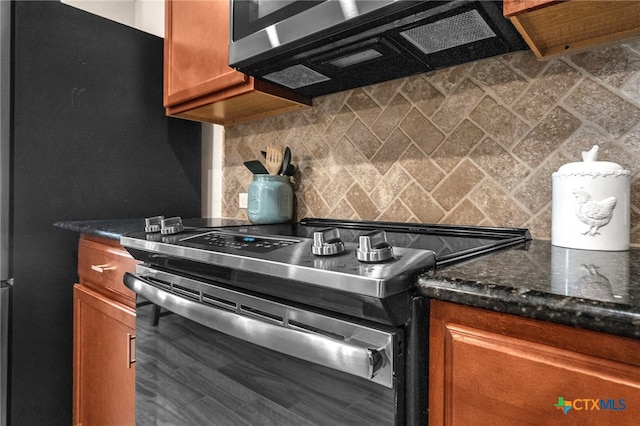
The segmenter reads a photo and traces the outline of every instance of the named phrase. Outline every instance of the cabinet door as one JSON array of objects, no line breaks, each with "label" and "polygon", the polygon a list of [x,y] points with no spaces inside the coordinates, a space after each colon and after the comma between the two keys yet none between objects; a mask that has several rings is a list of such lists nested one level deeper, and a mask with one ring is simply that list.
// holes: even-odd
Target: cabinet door
[{"label": "cabinet door", "polygon": [[179,1],[167,0],[165,11],[166,28],[165,41],[165,107],[194,100],[199,97],[235,88],[241,91],[251,89],[252,78],[234,70],[228,66],[229,22],[229,1]]},{"label": "cabinet door", "polygon": [[599,0],[583,1],[575,0],[567,1],[545,0],[504,0],[503,12],[511,21],[538,58],[548,58],[607,44],[631,39],[640,36],[640,1],[621,1]]},{"label": "cabinet door", "polygon": [[133,362],[135,355],[135,310],[112,300],[82,285],[74,285],[74,424],[86,426],[96,425],[105,426],[111,425],[118,426],[135,424],[135,371]]},{"label": "cabinet door", "polygon": [[164,104],[167,115],[191,120],[221,124],[226,126],[296,110],[311,105],[311,100],[285,89],[236,71],[228,66],[229,28],[229,0],[192,1],[184,0],[167,0],[165,12],[164,69]]},{"label": "cabinet door", "polygon": [[555,425],[637,425],[640,408],[640,342],[585,330],[447,303],[432,301],[430,325],[429,425]]}]

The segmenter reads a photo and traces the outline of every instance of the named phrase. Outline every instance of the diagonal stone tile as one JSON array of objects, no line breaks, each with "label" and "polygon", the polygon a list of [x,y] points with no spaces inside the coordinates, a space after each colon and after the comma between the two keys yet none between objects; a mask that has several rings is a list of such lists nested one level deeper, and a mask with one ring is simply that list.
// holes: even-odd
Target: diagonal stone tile
[{"label": "diagonal stone tile", "polygon": [[350,163],[352,154],[357,150],[348,138],[343,137],[340,141],[329,153],[324,164],[325,168],[329,174],[336,175],[341,171],[342,167]]},{"label": "diagonal stone tile", "polygon": [[631,155],[619,145],[615,143],[611,143],[603,146],[600,151],[599,160],[615,162],[619,164],[624,168],[631,171],[631,173],[637,175],[640,171],[640,160],[636,155]]},{"label": "diagonal stone tile", "polygon": [[568,163],[568,158],[559,152],[550,157],[526,179],[522,183],[517,189],[514,194],[514,198],[527,208],[531,213],[536,214],[547,204],[552,201],[553,175],[562,165]]},{"label": "diagonal stone tile", "polygon": [[323,109],[324,108],[319,107],[319,102],[317,97],[313,102],[315,107],[309,108],[304,108],[299,112],[304,116],[308,123],[315,127],[318,131],[323,132],[328,126],[334,118],[334,116]]},{"label": "diagonal stone tile", "polygon": [[411,140],[400,130],[396,129],[393,133],[372,158],[371,160],[372,164],[376,167],[381,175],[385,175],[387,172],[400,157],[411,143]]},{"label": "diagonal stone tile", "polygon": [[[339,92],[334,94],[318,97],[313,99],[313,109],[317,109],[321,110],[330,116],[334,115],[343,108],[344,104],[346,103],[352,92],[348,90],[347,91]],[[305,109],[300,110],[306,112],[310,109]]]},{"label": "diagonal stone tile", "polygon": [[490,60],[479,61],[470,73],[470,77],[476,80],[481,86],[486,87],[494,93],[496,97],[506,104],[512,104],[522,93],[528,86],[528,82],[506,65],[503,61],[494,59]]},{"label": "diagonal stone tile", "polygon": [[314,215],[308,208],[303,198],[296,195],[294,197],[294,215],[296,220],[307,217],[314,217]]},{"label": "diagonal stone tile", "polygon": [[370,197],[371,199],[379,209],[384,210],[393,202],[410,180],[409,176],[399,164],[396,164],[383,179],[381,179],[371,192]]},{"label": "diagonal stone tile", "polygon": [[530,78],[534,78],[546,67],[548,62],[539,60],[535,56],[530,50],[525,52],[518,52],[506,55],[504,57],[514,69]]},{"label": "diagonal stone tile", "polygon": [[323,136],[313,127],[309,127],[305,135],[300,139],[305,146],[306,150],[313,159],[320,160],[325,158],[329,152],[329,147],[325,142]]},{"label": "diagonal stone tile", "polygon": [[346,135],[360,151],[363,155],[369,159],[376,153],[381,144],[380,140],[366,127],[362,121],[356,120],[350,127],[346,134]]},{"label": "diagonal stone tile", "polygon": [[413,108],[401,123],[400,127],[426,154],[431,154],[435,149],[444,139],[444,134],[437,129],[429,120],[420,113],[417,109]]},{"label": "diagonal stone tile", "polygon": [[[620,142],[620,146],[622,146],[633,158],[634,164],[640,157],[640,127],[637,127],[634,131],[624,137]],[[631,169],[634,174],[638,174],[639,170]],[[623,161],[621,164],[628,168]]]},{"label": "diagonal stone tile", "polygon": [[497,103],[492,97],[485,97],[470,114],[470,118],[497,141],[508,147],[513,145],[519,141],[522,136],[529,130],[529,126],[523,122],[513,113]]},{"label": "diagonal stone tile", "polygon": [[374,220],[380,213],[380,212],[364,190],[360,185],[356,184],[351,186],[345,197],[353,209],[361,220]]},{"label": "diagonal stone tile", "polygon": [[553,108],[562,96],[566,93],[582,78],[581,74],[561,60],[552,60],[547,68],[541,77],[533,82],[524,92],[521,98],[514,106],[514,111],[529,121],[535,121],[541,118],[549,109]]},{"label": "diagonal stone tile", "polygon": [[314,186],[318,188],[323,188],[331,182],[331,177],[326,174],[319,162],[308,162],[300,171],[300,179],[296,186],[300,189],[300,192],[305,193],[310,187]]},{"label": "diagonal stone tile", "polygon": [[357,220],[358,218],[355,211],[348,202],[344,199],[340,199],[336,205],[329,213],[327,217],[332,218],[337,218],[350,219]]},{"label": "diagonal stone tile", "polygon": [[237,141],[226,141],[229,143],[225,144],[223,155],[223,164],[227,165],[231,167],[238,166],[242,164],[245,160],[245,158],[251,158],[252,153],[249,153],[249,157],[245,157],[238,152],[238,148],[243,142],[242,137]]},{"label": "diagonal stone tile", "polygon": [[407,207],[417,218],[421,223],[438,223],[444,215],[444,211],[439,206],[428,194],[415,185],[410,185],[401,193],[400,198]]},{"label": "diagonal stone tile", "polygon": [[406,222],[411,221],[412,213],[400,200],[396,199],[391,204],[377,219],[378,220],[385,221]]},{"label": "diagonal stone tile", "polygon": [[448,213],[441,223],[457,225],[473,225],[481,223],[485,219],[485,215],[475,206],[468,199],[464,199],[458,206]]},{"label": "diagonal stone tile", "polygon": [[333,178],[326,186],[322,187],[321,195],[327,205],[332,209],[336,207],[336,205],[349,190],[355,182],[352,176],[347,173],[341,173],[333,176]]},{"label": "diagonal stone tile", "polygon": [[580,120],[575,117],[562,108],[556,107],[513,149],[513,153],[529,165],[534,168],[543,162],[559,145],[563,141],[570,137],[572,133],[576,131],[581,124]]},{"label": "diagonal stone tile", "polygon": [[572,134],[562,145],[562,151],[571,162],[577,162],[582,161],[582,152],[591,149],[594,145],[598,145],[601,149],[599,153],[598,159],[603,160],[603,149],[607,146],[614,143],[612,139],[603,131],[589,125],[583,125]]},{"label": "diagonal stone tile", "polygon": [[630,103],[591,80],[585,80],[565,99],[565,103],[585,117],[586,119],[595,123],[610,133],[613,137],[619,137],[632,128],[640,119],[640,108]]},{"label": "diagonal stone tile", "polygon": [[521,227],[530,216],[517,205],[509,195],[489,180],[485,180],[469,195],[469,199],[482,211],[496,223],[509,227]]},{"label": "diagonal stone tile", "polygon": [[570,55],[569,58],[573,63],[587,71],[601,80],[606,84],[615,88],[619,88],[640,69],[640,55],[635,53],[621,45],[617,45],[590,50],[583,52]]},{"label": "diagonal stone tile", "polygon": [[310,185],[304,192],[304,197],[298,197],[304,199],[304,202],[307,207],[309,214],[315,217],[327,217],[327,215],[330,210],[326,203],[324,201],[314,185]]},{"label": "diagonal stone tile", "polygon": [[463,82],[474,65],[472,62],[468,64],[463,64],[450,67],[440,70],[424,74],[425,77],[437,88],[446,95],[453,93],[459,85]]},{"label": "diagonal stone tile", "polygon": [[551,219],[552,215],[551,210],[551,206],[549,206],[536,216],[531,217],[528,221],[524,223],[523,227],[529,228],[531,234],[533,239],[551,240]]},{"label": "diagonal stone tile", "polygon": [[[225,146],[233,147],[235,152],[245,161],[259,159],[261,159],[255,151],[253,144],[249,145],[246,141],[245,138],[241,138],[239,143],[231,144],[225,144]],[[265,149],[264,147],[260,149]]]},{"label": "diagonal stone tile", "polygon": [[425,155],[413,145],[408,148],[400,159],[400,163],[405,169],[425,190],[430,191],[445,177],[445,173],[442,172],[429,157]]},{"label": "diagonal stone tile", "polygon": [[434,198],[444,209],[448,211],[452,210],[459,201],[466,197],[469,192],[484,178],[484,173],[476,166],[470,160],[466,159],[451,173],[445,178],[432,194]]},{"label": "diagonal stone tile", "polygon": [[374,124],[370,129],[383,141],[385,141],[406,115],[411,108],[409,101],[400,94],[398,94],[392,99],[388,105],[382,112]]},{"label": "diagonal stone tile", "polygon": [[[296,217],[311,216],[415,222],[465,223],[496,226],[529,226],[534,237],[550,239],[552,174],[563,163],[580,160],[580,153],[595,144],[601,145],[601,159],[617,162],[640,175],[640,67],[635,58],[640,56],[640,42],[632,41],[604,51],[592,51],[546,61],[537,61],[531,52],[518,52],[482,61],[316,98],[313,107],[271,118],[230,126],[225,130],[222,207],[223,216],[246,219],[246,210],[237,208],[238,192],[246,192],[253,177],[241,162],[258,158],[267,143],[291,147],[298,172],[295,177]],[[632,244],[640,244],[640,179],[632,183],[631,230]],[[475,145],[463,136],[475,126],[485,134]],[[400,113],[392,114],[398,100],[411,106],[399,121]],[[480,95],[479,100],[462,92],[471,82],[477,86],[468,93]],[[525,82],[520,91],[511,89]]]},{"label": "diagonal stone tile", "polygon": [[431,118],[434,124],[447,133],[451,132],[471,111],[484,95],[484,91],[470,80],[466,78],[453,94],[449,95],[438,111]]},{"label": "diagonal stone tile", "polygon": [[314,128],[302,114],[298,115],[294,125],[290,129],[285,139],[281,141],[281,146],[285,147],[285,146],[293,144],[302,138],[304,138],[306,133],[312,129],[314,129],[317,133],[317,129]]},{"label": "diagonal stone tile", "polygon": [[470,153],[474,146],[478,144],[484,135],[484,132],[471,122],[465,119],[445,140],[433,153],[432,158],[437,164],[447,172],[451,171],[462,159]]},{"label": "diagonal stone tile", "polygon": [[407,79],[401,90],[402,94],[413,103],[418,110],[427,117],[431,116],[444,101],[445,97],[427,81],[422,76],[418,76],[414,78]]},{"label": "diagonal stone tile", "polygon": [[333,118],[333,119],[327,127],[325,133],[321,132],[324,136],[326,141],[332,146],[335,146],[338,141],[340,141],[354,122],[356,115],[345,105]]},{"label": "diagonal stone tile", "polygon": [[635,73],[625,84],[621,89],[622,93],[629,99],[632,100],[636,99],[640,99],[640,72]]},{"label": "diagonal stone tile", "polygon": [[500,145],[490,138],[487,138],[471,152],[470,157],[476,164],[508,191],[512,189],[522,181],[529,174],[529,170],[527,166],[516,159]]},{"label": "diagonal stone tile", "polygon": [[375,167],[358,152],[356,152],[352,155],[350,164],[346,168],[351,175],[366,192],[371,191],[382,177],[382,176]]},{"label": "diagonal stone tile", "polygon": [[355,89],[347,100],[346,103],[362,122],[369,126],[373,124],[382,111],[382,109],[363,89]]},{"label": "diagonal stone tile", "polygon": [[386,107],[389,103],[396,95],[399,89],[404,83],[405,79],[401,78],[366,87],[363,89],[380,105]]}]

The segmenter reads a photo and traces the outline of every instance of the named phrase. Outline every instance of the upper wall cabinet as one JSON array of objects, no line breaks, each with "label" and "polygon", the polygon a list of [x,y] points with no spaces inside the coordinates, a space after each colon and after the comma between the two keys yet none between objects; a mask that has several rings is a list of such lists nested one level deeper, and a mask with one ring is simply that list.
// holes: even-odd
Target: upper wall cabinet
[{"label": "upper wall cabinet", "polygon": [[236,71],[228,66],[229,23],[229,1],[200,1],[166,0],[165,12],[164,77],[164,104],[167,115],[198,121],[227,125],[253,120],[301,108],[311,104],[311,100],[261,81]]},{"label": "upper wall cabinet", "polygon": [[504,15],[509,18],[538,58],[547,58],[604,44],[640,36],[640,1],[598,1],[570,0],[566,1],[546,0],[504,0]]}]

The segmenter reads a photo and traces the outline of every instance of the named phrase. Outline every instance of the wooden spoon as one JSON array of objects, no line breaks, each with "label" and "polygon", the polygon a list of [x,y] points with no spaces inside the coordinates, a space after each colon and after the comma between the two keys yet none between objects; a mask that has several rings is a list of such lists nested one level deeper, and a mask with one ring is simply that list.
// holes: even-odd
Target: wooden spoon
[{"label": "wooden spoon", "polygon": [[283,158],[283,151],[273,146],[267,146],[266,167],[270,175],[277,175],[281,169]]}]

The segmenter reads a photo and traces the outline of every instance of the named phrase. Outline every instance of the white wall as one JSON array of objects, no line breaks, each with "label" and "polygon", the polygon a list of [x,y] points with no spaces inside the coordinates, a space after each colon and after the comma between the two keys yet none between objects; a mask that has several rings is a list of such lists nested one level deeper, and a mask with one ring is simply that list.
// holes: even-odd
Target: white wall
[{"label": "white wall", "polygon": [[[86,11],[164,38],[164,0],[61,0],[61,2]],[[202,206],[201,213],[203,217],[220,217],[222,210],[221,204],[222,196],[222,163],[224,132],[223,127],[207,124],[202,124]]]},{"label": "white wall", "polygon": [[164,36],[164,0],[61,0],[61,2],[69,5],[103,17],[141,30],[162,37]]}]

